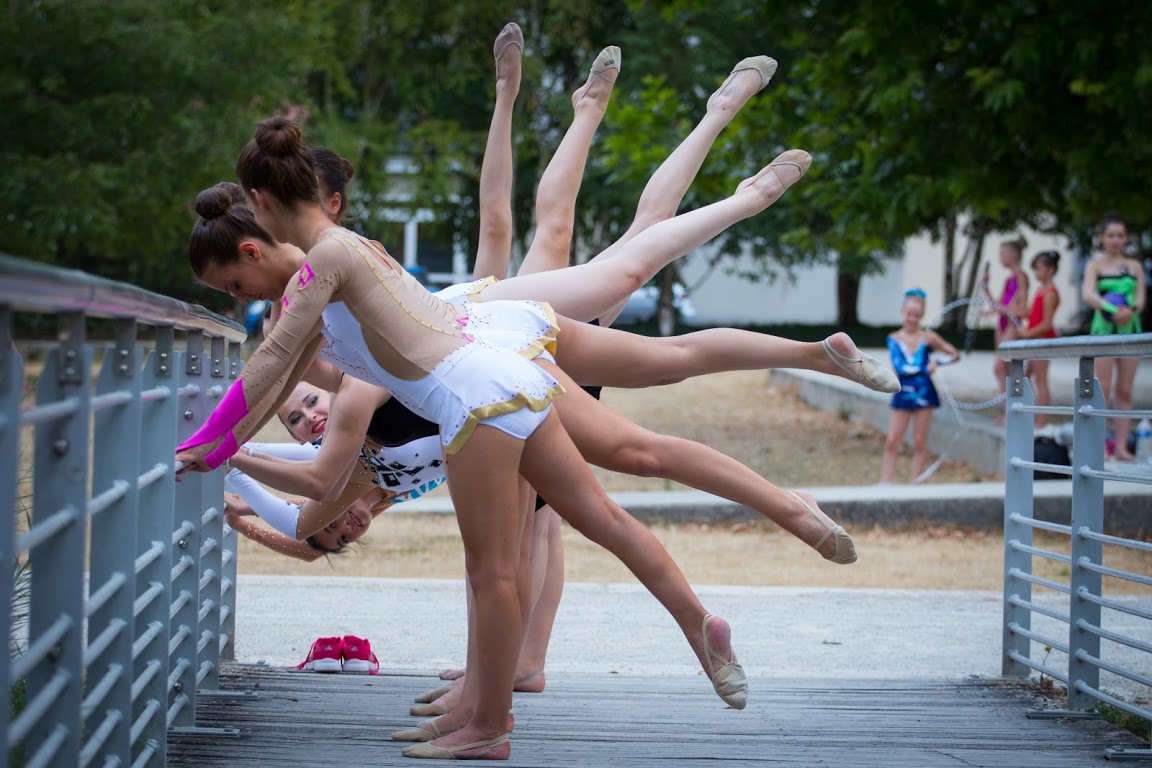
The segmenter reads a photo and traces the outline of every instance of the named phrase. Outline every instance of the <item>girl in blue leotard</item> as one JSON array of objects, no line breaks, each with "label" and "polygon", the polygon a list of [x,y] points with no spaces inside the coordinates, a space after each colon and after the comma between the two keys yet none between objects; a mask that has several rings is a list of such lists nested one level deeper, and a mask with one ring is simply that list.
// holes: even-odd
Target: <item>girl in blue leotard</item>
[{"label": "girl in blue leotard", "polygon": [[925,293],[918,289],[911,289],[905,293],[901,309],[902,327],[888,336],[887,342],[893,366],[901,383],[901,390],[893,395],[891,402],[892,414],[885,446],[881,483],[893,482],[897,457],[910,421],[914,419],[914,452],[910,475],[914,479],[922,474],[927,458],[927,441],[933,410],[941,404],[930,376],[937,364],[930,356],[933,350],[954,358],[959,354],[955,348],[936,333],[921,328],[924,312]]}]

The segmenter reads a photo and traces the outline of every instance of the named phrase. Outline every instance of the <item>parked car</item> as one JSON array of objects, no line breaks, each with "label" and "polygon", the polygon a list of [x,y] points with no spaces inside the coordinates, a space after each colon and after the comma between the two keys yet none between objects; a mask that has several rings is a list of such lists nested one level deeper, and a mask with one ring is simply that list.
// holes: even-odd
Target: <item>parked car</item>
[{"label": "parked car", "polygon": [[[654,321],[657,316],[660,288],[654,285],[646,285],[634,292],[629,298],[616,321],[617,324],[645,323]],[[696,313],[685,288],[679,283],[673,283],[673,306],[676,310],[678,322],[691,325],[696,323]]]}]

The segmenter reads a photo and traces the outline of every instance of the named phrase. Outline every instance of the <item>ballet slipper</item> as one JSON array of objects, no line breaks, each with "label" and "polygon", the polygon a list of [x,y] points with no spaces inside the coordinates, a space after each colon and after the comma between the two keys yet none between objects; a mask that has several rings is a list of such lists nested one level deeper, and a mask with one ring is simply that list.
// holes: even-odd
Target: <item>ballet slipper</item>
[{"label": "ballet slipper", "polygon": [[456,685],[446,685],[426,691],[413,698],[415,703],[426,704],[433,702],[453,689]]},{"label": "ballet slipper", "polygon": [[501,79],[500,66],[500,61],[510,46],[516,46],[522,56],[524,39],[521,28],[514,22],[506,25],[499,34],[494,43],[493,49],[493,53],[496,64],[497,74],[497,79]]},{"label": "ballet slipper", "polygon": [[[847,374],[847,378],[875,391],[887,393],[895,393],[900,391],[901,386],[895,372],[888,366],[871,356],[863,354],[859,357],[849,357],[835,350],[827,338],[820,342],[825,352],[835,365]],[[852,370],[849,365],[860,364],[858,369]]]},{"label": "ballet slipper", "polygon": [[[702,641],[706,666],[705,670],[708,674],[718,696],[733,709],[741,710],[746,707],[748,690],[747,680],[744,670],[737,662],[734,653],[731,659],[725,659],[713,650],[708,639],[708,623],[716,617],[706,613],[702,626]],[[719,667],[712,669],[719,662]]]},{"label": "ballet slipper", "polygon": [[502,734],[494,738],[478,741],[447,748],[433,745],[429,743],[417,744],[406,747],[402,750],[402,755],[406,757],[442,759],[508,759],[511,751],[508,734]]},{"label": "ballet slipper", "polygon": [[441,732],[434,719],[421,721],[416,728],[398,731],[391,734],[391,739],[395,741],[414,742],[427,742],[447,734]]},{"label": "ballet slipper", "polygon": [[[782,153],[768,165],[763,168],[754,176],[744,180],[737,186],[737,193],[754,185],[770,173],[774,175],[782,189],[777,193],[773,192],[775,200],[804,176],[811,164],[811,157],[808,152],[798,149],[789,149]],[[784,179],[785,175],[789,176],[793,174],[782,174],[776,172],[776,168],[793,168],[800,172],[794,178]]]},{"label": "ballet slipper", "polygon": [[448,705],[440,698],[430,703],[417,705],[410,708],[410,715],[424,717],[433,717],[447,714],[452,711],[453,707]]},{"label": "ballet slipper", "polygon": [[823,536],[811,546],[817,551],[830,537],[834,537],[835,544],[833,553],[824,558],[837,564],[850,564],[857,561],[857,555],[853,540],[843,527],[820,515],[800,496],[792,491],[788,491],[802,504],[806,511],[827,529]]},{"label": "ballet slipper", "polygon": [[621,49],[616,46],[608,46],[599,53],[590,70],[588,80],[585,86],[573,95],[573,108],[577,106],[588,93],[594,80],[598,78],[614,86],[616,77],[609,78],[605,73],[609,70],[616,70],[618,76],[622,63]]},{"label": "ballet slipper", "polygon": [[[539,693],[543,691],[546,685],[544,671],[538,670],[522,676],[514,680],[514,685],[513,690],[516,692],[522,692]],[[539,682],[528,683],[539,677]]]},{"label": "ballet slipper", "polygon": [[776,60],[770,57],[762,55],[743,59],[736,65],[721,86],[709,98],[706,106],[710,109],[714,100],[723,94],[726,88],[741,71],[755,70],[760,76],[761,84],[754,93],[758,93],[766,87],[775,73],[778,65]]}]

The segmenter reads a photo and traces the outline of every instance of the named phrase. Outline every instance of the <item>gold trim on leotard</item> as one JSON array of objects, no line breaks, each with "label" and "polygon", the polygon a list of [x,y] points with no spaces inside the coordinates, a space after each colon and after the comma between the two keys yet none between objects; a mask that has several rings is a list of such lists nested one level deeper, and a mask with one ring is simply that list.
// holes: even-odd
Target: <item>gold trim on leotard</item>
[{"label": "gold trim on leotard", "polygon": [[445,453],[450,456],[462,449],[482,420],[518,411],[526,407],[533,412],[541,412],[549,406],[553,398],[565,392],[563,385],[557,384],[548,388],[546,396],[539,398],[534,398],[521,391],[514,397],[506,401],[479,407],[472,410],[450,444],[445,447]]}]

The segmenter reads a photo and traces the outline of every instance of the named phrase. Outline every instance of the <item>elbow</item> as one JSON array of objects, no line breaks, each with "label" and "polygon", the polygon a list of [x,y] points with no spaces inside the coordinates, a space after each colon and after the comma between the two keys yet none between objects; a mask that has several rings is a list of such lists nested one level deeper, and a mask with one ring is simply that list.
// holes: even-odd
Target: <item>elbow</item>
[{"label": "elbow", "polygon": [[331,494],[334,489],[332,484],[329,480],[317,477],[309,476],[306,483],[307,494],[309,498],[316,500],[324,500]]}]

